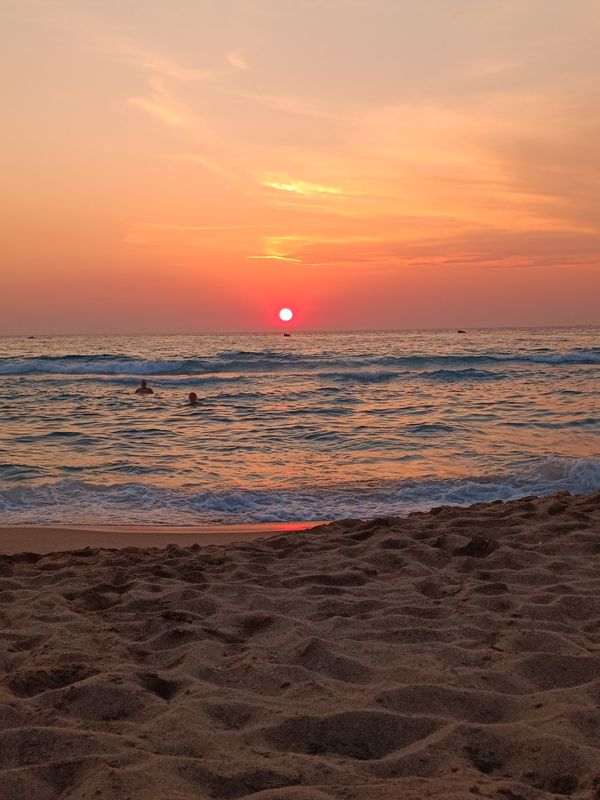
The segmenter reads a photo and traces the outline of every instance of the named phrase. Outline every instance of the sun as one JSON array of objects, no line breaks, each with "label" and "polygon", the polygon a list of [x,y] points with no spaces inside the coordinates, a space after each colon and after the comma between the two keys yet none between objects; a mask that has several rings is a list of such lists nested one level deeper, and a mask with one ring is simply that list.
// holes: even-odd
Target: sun
[{"label": "sun", "polygon": [[279,317],[281,321],[286,322],[290,322],[293,317],[293,313],[291,309],[287,308],[282,308],[279,312]]}]

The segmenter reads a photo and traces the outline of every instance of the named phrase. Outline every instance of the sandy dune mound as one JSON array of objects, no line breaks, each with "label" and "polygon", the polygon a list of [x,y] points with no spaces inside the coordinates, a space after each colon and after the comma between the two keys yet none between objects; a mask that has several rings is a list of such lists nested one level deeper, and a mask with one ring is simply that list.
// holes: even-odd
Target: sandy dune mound
[{"label": "sandy dune mound", "polygon": [[105,550],[0,557],[0,796],[6,800],[189,799],[316,800],[416,800],[422,798],[497,798],[501,800],[548,800],[559,797],[600,798],[600,494],[579,497],[559,496],[413,514],[407,518],[341,522],[304,532],[225,547]]}]

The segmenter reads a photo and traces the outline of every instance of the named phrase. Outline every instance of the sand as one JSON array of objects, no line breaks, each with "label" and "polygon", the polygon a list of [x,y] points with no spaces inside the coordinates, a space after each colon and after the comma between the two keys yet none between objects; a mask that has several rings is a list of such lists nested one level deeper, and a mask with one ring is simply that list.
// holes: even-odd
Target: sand
[{"label": "sand", "polygon": [[350,521],[228,546],[98,549],[40,555],[0,556],[0,796],[5,799],[68,800],[190,800],[244,798],[255,800],[415,800],[423,798],[496,798],[503,800],[600,797],[600,495],[535,498],[361,522]]},{"label": "sand", "polygon": [[151,547],[164,547],[171,543],[186,547],[196,543],[204,545],[217,544],[221,545],[252,540],[270,535],[301,530],[315,527],[318,523],[265,523],[257,524],[188,526],[128,525],[28,526],[0,526],[0,554],[27,552],[50,553],[62,550],[73,550],[88,547],[100,548]]}]

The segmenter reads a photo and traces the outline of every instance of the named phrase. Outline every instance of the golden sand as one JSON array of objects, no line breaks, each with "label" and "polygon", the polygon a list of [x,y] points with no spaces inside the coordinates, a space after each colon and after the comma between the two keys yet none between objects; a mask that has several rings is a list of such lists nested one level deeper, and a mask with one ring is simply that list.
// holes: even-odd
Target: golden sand
[{"label": "golden sand", "polygon": [[361,522],[351,521],[224,546],[105,550],[0,556],[0,796],[6,800],[160,800],[229,800],[415,800],[425,798],[544,800],[565,796],[589,800],[600,796],[600,493],[591,496],[535,498]]}]

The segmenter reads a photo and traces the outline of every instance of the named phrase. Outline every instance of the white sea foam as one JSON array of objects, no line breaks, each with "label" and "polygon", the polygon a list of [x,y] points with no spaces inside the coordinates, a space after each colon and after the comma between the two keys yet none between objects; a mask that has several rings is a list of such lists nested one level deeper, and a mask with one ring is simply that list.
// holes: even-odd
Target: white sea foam
[{"label": "white sea foam", "polygon": [[247,523],[334,519],[404,514],[416,510],[425,510],[440,505],[467,505],[495,500],[508,500],[528,495],[546,495],[556,492],[586,493],[600,490],[600,459],[549,458],[540,460],[523,473],[453,479],[430,478],[393,482],[378,486],[367,484],[280,490],[240,489],[196,492],[170,489],[142,483],[95,485],[87,482],[66,480],[35,486],[17,486],[0,491],[0,510],[4,524],[48,524],[69,522],[170,524]]},{"label": "white sea foam", "polygon": [[[269,350],[245,351],[227,351],[204,357],[169,359],[145,359],[112,354],[92,355],[70,355],[47,357],[20,357],[0,358],[0,375],[48,374],[53,375],[195,375],[225,372],[271,372],[285,370],[325,370],[324,374],[340,379],[387,380],[400,372],[422,369],[441,370],[453,370],[458,379],[461,369],[471,378],[486,377],[485,370],[478,375],[474,368],[506,364],[569,365],[600,365],[600,348],[577,348],[563,352],[503,352],[485,351],[450,354],[404,355],[351,354],[341,359],[318,352],[301,354],[289,352],[274,352]],[[472,375],[466,373],[472,367]]]}]

